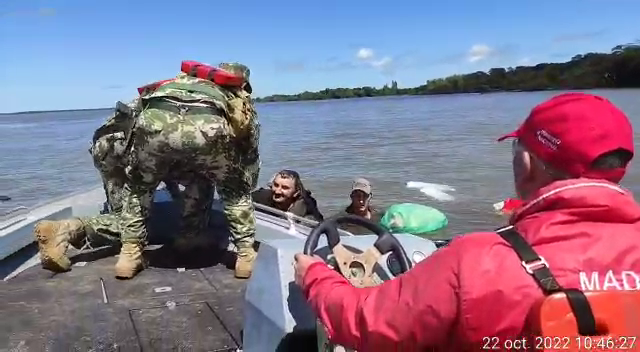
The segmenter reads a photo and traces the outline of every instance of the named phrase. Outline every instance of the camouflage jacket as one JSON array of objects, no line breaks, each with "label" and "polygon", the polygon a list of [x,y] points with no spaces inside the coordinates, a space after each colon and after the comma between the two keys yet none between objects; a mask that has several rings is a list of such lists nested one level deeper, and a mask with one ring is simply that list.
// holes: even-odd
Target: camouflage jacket
[{"label": "camouflage jacket", "polygon": [[222,87],[210,81],[190,76],[181,72],[175,79],[158,87],[156,90],[142,97],[143,102],[159,97],[177,100],[185,104],[202,104],[216,107],[225,113],[227,119],[231,126],[234,137],[243,137],[252,132],[251,129],[253,125],[257,124],[257,115],[250,94],[240,87]]}]

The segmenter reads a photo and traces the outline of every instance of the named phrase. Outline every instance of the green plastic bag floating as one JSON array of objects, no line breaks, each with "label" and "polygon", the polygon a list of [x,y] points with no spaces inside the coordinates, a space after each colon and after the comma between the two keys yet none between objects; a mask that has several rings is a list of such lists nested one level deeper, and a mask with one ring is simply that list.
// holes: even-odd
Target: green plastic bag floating
[{"label": "green plastic bag floating", "polygon": [[416,235],[421,235],[441,229],[448,225],[448,220],[444,213],[434,208],[420,204],[412,203],[403,203],[393,205],[387,209],[379,224],[392,233],[406,233]]}]

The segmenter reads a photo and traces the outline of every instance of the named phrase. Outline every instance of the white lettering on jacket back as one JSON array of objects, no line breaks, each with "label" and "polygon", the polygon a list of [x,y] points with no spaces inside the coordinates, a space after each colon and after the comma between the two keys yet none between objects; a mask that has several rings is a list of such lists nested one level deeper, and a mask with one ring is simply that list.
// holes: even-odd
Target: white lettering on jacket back
[{"label": "white lettering on jacket back", "polygon": [[615,274],[612,269],[605,273],[599,272],[581,272],[579,273],[581,288],[584,291],[615,290],[640,290],[640,274],[632,271],[623,271]]}]

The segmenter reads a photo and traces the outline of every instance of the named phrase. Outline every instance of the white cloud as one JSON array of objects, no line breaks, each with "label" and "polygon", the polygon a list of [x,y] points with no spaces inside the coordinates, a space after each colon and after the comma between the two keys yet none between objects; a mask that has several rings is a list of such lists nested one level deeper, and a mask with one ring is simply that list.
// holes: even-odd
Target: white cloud
[{"label": "white cloud", "polygon": [[493,54],[494,50],[488,46],[484,44],[474,44],[470,49],[468,53],[468,61],[472,63],[477,62],[483,60],[487,58],[492,54]]},{"label": "white cloud", "polygon": [[366,61],[371,59],[374,57],[374,53],[372,49],[368,48],[360,48],[357,53],[356,57],[360,60]]},{"label": "white cloud", "polygon": [[393,60],[389,57],[387,56],[379,60],[372,61],[370,64],[375,68],[383,69],[387,67],[391,64]]},{"label": "white cloud", "polygon": [[369,66],[373,68],[381,71],[384,73],[388,73],[393,71],[392,64],[393,60],[390,56],[385,56],[381,58],[376,57],[374,50],[370,48],[360,48],[356,54],[356,58],[361,61],[363,65]]}]

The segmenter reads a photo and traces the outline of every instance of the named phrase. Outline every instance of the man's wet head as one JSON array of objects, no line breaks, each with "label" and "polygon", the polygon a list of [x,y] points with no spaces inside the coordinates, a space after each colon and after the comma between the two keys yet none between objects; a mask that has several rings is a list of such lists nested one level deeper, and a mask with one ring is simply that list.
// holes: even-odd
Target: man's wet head
[{"label": "man's wet head", "polygon": [[350,195],[351,201],[351,208],[354,213],[362,215],[366,214],[368,210],[370,201],[372,196],[372,189],[371,185],[369,181],[363,178],[359,178],[353,181],[352,190]]},{"label": "man's wet head", "polygon": [[300,196],[301,189],[300,182],[300,177],[297,172],[290,170],[282,170],[275,175],[273,180],[271,183],[272,198],[274,203],[281,209],[288,209],[291,204]]},{"label": "man's wet head", "polygon": [[606,180],[617,184],[623,178],[628,164],[634,155],[633,132],[631,124],[625,114],[608,100],[598,96],[580,93],[568,93],[559,95],[535,107],[527,118],[517,130],[498,139],[513,138],[513,170],[515,187],[519,197],[526,200],[539,189],[557,180],[577,178],[586,178]]}]

